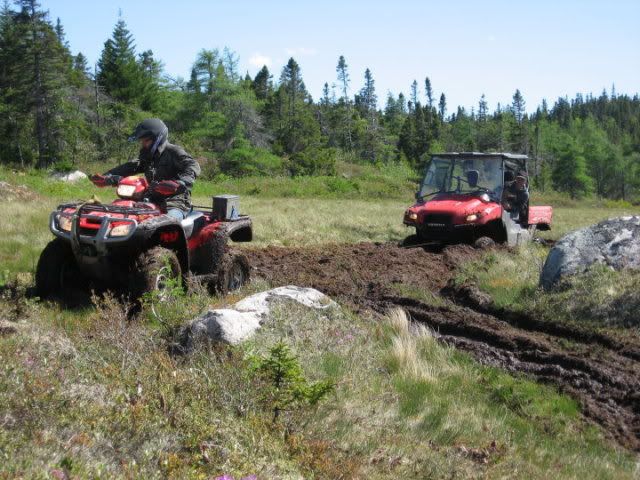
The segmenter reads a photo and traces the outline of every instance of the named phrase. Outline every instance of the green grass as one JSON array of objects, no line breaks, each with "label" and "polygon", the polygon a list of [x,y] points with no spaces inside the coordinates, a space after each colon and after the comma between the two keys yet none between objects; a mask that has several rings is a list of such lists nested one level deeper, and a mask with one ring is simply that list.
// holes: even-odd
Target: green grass
[{"label": "green grass", "polygon": [[[202,197],[225,193],[264,198],[304,198],[313,199],[322,198],[345,199],[413,199],[418,178],[412,170],[403,165],[385,165],[377,167],[339,163],[336,176],[299,177],[267,176],[234,178],[222,175],[213,180],[198,179],[193,192],[195,197]],[[0,167],[0,181],[6,181],[14,185],[24,185],[48,197],[60,198],[87,198],[99,191],[88,181],[82,181],[72,184],[51,180],[48,172],[33,170],[19,172]],[[93,173],[106,167],[95,165],[86,173]]]},{"label": "green grass", "polygon": [[[141,322],[126,321],[121,305],[108,299],[96,309],[72,312],[28,302],[16,326],[18,333],[0,338],[0,478],[49,478],[56,470],[78,478],[208,478],[226,473],[237,477],[254,474],[261,478],[464,478],[517,476],[531,478],[633,478],[636,458],[607,445],[599,431],[583,422],[575,402],[551,388],[476,364],[467,356],[440,344],[427,330],[410,325],[402,312],[395,312],[380,324],[338,308],[319,312],[289,303],[274,307],[274,318],[251,340],[240,347],[210,347],[184,358],[168,356],[165,336]],[[297,356],[305,375],[312,381],[330,379],[336,384],[335,392],[316,407],[287,414],[280,424],[272,424],[270,412],[262,407],[262,386],[253,378],[246,358],[264,354],[278,341],[284,341]],[[188,310],[201,299],[178,298],[176,302]],[[0,315],[9,319],[12,306],[0,301]],[[257,284],[243,294],[265,287]]]},{"label": "green grass", "polygon": [[[379,326],[344,312],[335,312],[331,315],[319,314],[294,306],[280,309],[273,324],[269,324],[251,343],[251,348],[262,351],[279,339],[285,338],[299,355],[306,371],[321,377],[327,372],[322,360],[327,350],[342,360],[341,376],[333,376],[339,386],[334,402],[325,402],[308,420],[306,435],[329,439],[357,465],[358,478],[379,478],[508,477],[517,471],[520,478],[632,478],[635,466],[633,457],[606,446],[598,430],[588,426],[581,420],[577,403],[549,387],[509,375],[493,368],[481,367],[467,356],[437,342],[427,330],[409,325],[404,314],[395,312]],[[474,459],[473,452],[487,455],[487,464]]]}]

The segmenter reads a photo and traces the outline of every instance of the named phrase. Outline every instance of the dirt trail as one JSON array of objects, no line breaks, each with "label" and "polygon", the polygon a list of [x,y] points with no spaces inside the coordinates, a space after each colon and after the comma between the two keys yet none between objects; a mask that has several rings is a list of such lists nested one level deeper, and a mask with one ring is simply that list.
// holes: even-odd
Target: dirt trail
[{"label": "dirt trail", "polygon": [[[494,309],[481,294],[471,288],[454,290],[447,285],[459,263],[476,257],[479,252],[468,246],[448,247],[438,254],[419,249],[402,249],[393,244],[364,244],[299,248],[272,247],[248,252],[255,275],[266,279],[276,286],[291,284],[314,287],[360,311],[371,310],[382,313],[395,305],[404,308],[414,320],[422,322],[434,329],[442,340],[470,353],[482,363],[530,375],[541,381],[555,385],[578,400],[586,416],[603,426],[608,433],[625,447],[640,452],[640,344],[622,342],[604,335],[565,325],[555,325],[523,315]],[[436,306],[399,295],[397,284],[424,288],[455,301]]]}]

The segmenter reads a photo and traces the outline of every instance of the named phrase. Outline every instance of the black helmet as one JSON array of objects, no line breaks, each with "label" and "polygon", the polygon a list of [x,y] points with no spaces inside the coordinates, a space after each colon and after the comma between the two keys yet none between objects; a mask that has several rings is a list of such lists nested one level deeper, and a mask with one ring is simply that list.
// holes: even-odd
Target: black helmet
[{"label": "black helmet", "polygon": [[155,118],[146,119],[136,126],[135,130],[129,138],[130,141],[135,141],[144,138],[151,138],[154,142],[150,150],[152,155],[154,154],[158,147],[168,139],[168,129],[162,120]]},{"label": "black helmet", "polygon": [[168,136],[168,129],[162,120],[155,118],[150,118],[144,120],[136,126],[134,131],[129,138],[130,141],[135,141],[144,138],[151,138],[155,140],[160,136]]}]

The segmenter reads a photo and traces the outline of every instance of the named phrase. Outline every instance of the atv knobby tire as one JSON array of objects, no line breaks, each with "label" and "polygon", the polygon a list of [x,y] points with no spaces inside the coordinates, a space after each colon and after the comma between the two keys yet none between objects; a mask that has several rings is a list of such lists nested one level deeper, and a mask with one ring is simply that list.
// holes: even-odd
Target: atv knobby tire
[{"label": "atv knobby tire", "polygon": [[50,299],[57,298],[65,302],[71,298],[74,290],[82,284],[81,274],[77,266],[73,252],[69,243],[62,239],[57,238],[49,242],[41,254],[37,265],[36,276],[36,294],[42,299]]},{"label": "atv knobby tire", "polygon": [[171,250],[157,246],[139,255],[129,275],[129,289],[134,301],[140,301],[145,294],[156,292],[160,295],[163,289],[169,286],[170,281],[181,279],[181,269],[179,261],[175,253]]},{"label": "atv knobby tire", "polygon": [[215,284],[215,289],[218,294],[225,295],[233,291],[238,289],[249,282],[250,278],[250,271],[248,259],[244,254],[238,253],[232,250],[228,250],[223,256],[218,268],[217,277]]}]

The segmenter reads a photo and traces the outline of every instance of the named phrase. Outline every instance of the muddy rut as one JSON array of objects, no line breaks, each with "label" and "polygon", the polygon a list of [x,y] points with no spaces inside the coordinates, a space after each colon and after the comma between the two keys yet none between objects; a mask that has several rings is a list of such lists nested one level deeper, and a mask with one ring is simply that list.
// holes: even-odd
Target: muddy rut
[{"label": "muddy rut", "polygon": [[[290,284],[313,287],[349,305],[358,311],[372,310],[381,314],[393,307],[401,307],[415,320],[430,326],[441,340],[471,354],[481,363],[529,375],[540,381],[554,385],[579,401],[586,416],[603,427],[610,436],[627,448],[640,452],[640,346],[631,339],[625,343],[611,337],[575,327],[544,322],[528,316],[494,308],[488,298],[472,287],[453,288],[448,284],[458,264],[476,258],[479,252],[468,246],[449,247],[440,252],[428,252],[421,249],[402,249],[393,244],[361,244],[300,248],[273,247],[248,251],[254,275],[266,279],[275,286]],[[452,301],[437,306],[401,295],[398,286],[425,288]]]}]

